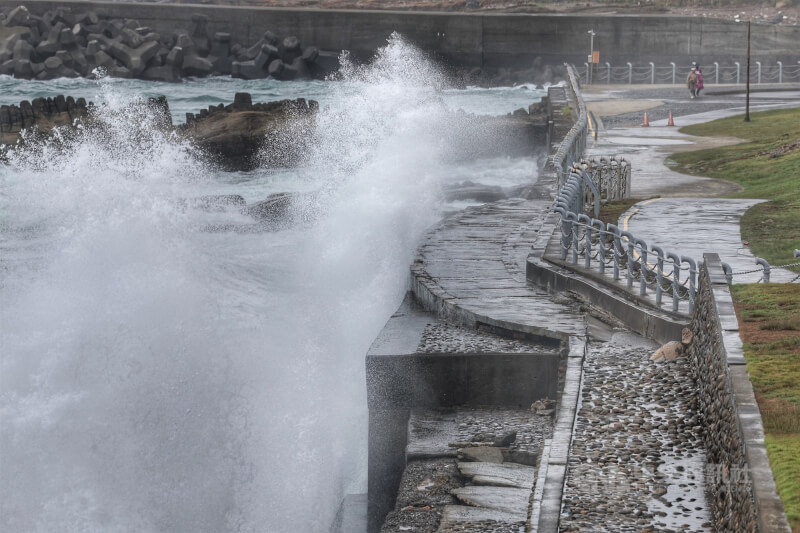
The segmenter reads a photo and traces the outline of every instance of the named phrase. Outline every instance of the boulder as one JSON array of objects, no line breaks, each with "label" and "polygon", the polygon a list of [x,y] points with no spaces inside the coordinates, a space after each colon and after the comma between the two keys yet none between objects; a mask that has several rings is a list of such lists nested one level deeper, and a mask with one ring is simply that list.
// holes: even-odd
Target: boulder
[{"label": "boulder", "polygon": [[230,49],[230,43],[231,37],[229,33],[218,32],[214,36],[210,53],[208,58],[212,63],[213,72],[217,74],[232,74],[232,61]]},{"label": "boulder", "polygon": [[168,65],[178,69],[182,68],[183,64],[184,56],[183,49],[179,46],[175,46],[167,55],[165,59],[165,65]]},{"label": "boulder", "polygon": [[184,55],[182,66],[182,72],[184,76],[189,76],[204,77],[209,75],[213,70],[213,65],[209,59],[202,57],[196,54],[190,54],[188,55]]},{"label": "boulder", "polygon": [[16,44],[19,40],[26,41],[31,37],[31,31],[29,28],[21,27],[4,27],[0,26],[0,63],[7,61],[13,57],[13,51]]},{"label": "boulder", "polygon": [[12,55],[13,59],[18,60],[18,61],[23,60],[30,61],[34,53],[34,47],[26,41],[22,40],[17,40],[14,45]]},{"label": "boulder", "polygon": [[[248,93],[237,93],[233,105],[223,106],[211,106],[208,110],[204,109],[197,114],[187,114],[187,124],[180,127],[180,131],[198,146],[217,160],[221,166],[231,169],[248,170],[261,164],[257,156],[264,145],[265,139],[276,138],[275,134],[283,129],[290,119],[295,123],[310,119],[318,107],[316,102],[307,102],[303,99],[253,104]],[[297,138],[290,144],[273,151],[279,154],[268,162],[275,166],[287,166],[295,163],[303,152],[309,139]]]},{"label": "boulder", "polygon": [[150,59],[155,56],[160,47],[159,43],[154,41],[146,42],[137,48],[132,48],[118,41],[111,41],[108,51],[110,55],[122,63],[132,76],[137,76],[145,70],[146,66]]},{"label": "boulder", "polygon": [[291,64],[294,59],[302,55],[302,53],[299,39],[294,36],[290,36],[283,39],[280,48],[281,59],[287,64]]},{"label": "boulder", "polygon": [[120,38],[122,43],[131,48],[135,49],[141,46],[144,42],[143,36],[136,32],[136,31],[129,28],[124,28],[120,34]]},{"label": "boulder", "polygon": [[48,71],[54,72],[58,70],[63,64],[62,60],[56,56],[48,57],[44,62],[45,69],[50,70]]},{"label": "boulder", "polygon": [[0,64],[0,75],[13,75],[14,73],[16,61],[12,59],[8,59]]},{"label": "boulder", "polygon": [[49,32],[47,38],[39,43],[36,47],[36,53],[42,57],[48,57],[55,54],[61,47],[60,38],[62,30],[66,28],[62,22],[57,22]]},{"label": "boulder", "polygon": [[10,27],[17,26],[29,26],[31,22],[31,17],[28,9],[24,6],[18,6],[9,12],[6,17],[6,26]]},{"label": "boulder", "polygon": [[201,14],[193,14],[191,18],[193,23],[193,26],[191,36],[196,46],[197,52],[202,58],[208,56],[211,49],[211,41],[210,41],[207,27],[209,19],[207,15]]},{"label": "boulder", "polygon": [[141,75],[141,79],[152,81],[158,81],[174,83],[181,81],[181,74],[179,69],[169,65],[164,65],[160,66],[152,66],[146,69]]}]

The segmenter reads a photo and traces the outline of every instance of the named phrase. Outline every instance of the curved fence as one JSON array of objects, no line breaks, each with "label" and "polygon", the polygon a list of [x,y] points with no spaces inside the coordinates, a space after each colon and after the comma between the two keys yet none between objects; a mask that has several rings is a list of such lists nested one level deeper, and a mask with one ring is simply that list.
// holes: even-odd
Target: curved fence
[{"label": "curved fence", "polygon": [[[586,161],[573,165],[566,183],[555,200],[554,211],[561,216],[558,259],[611,278],[615,282],[622,282],[632,289],[637,288],[641,297],[653,291],[656,306],[670,308],[673,312],[688,313],[693,312],[696,293],[698,265],[694,259],[652,244],[613,224],[607,224],[597,218],[604,189],[593,180],[593,173],[615,176],[611,181],[630,183],[630,164],[624,160]],[[584,214],[589,210],[593,211],[594,217]],[[616,198],[628,197],[626,191]],[[595,170],[597,166],[605,170]]]},{"label": "curved fence", "polygon": [[[623,65],[612,65],[607,63],[591,65],[585,62],[582,67],[576,67],[576,75],[586,83],[605,84],[684,84],[691,65],[684,65],[671,62],[666,65],[657,65],[652,62],[642,65],[627,63]],[[800,82],[800,61],[767,63],[758,61],[750,63],[750,84],[796,83]],[[747,80],[746,63],[735,62],[731,64],[721,65],[717,62],[701,65],[705,84],[744,84]]]},{"label": "curved fence", "polygon": [[544,170],[553,169],[557,172],[559,191],[563,185],[566,178],[566,169],[570,168],[574,162],[582,157],[586,144],[586,135],[588,128],[588,117],[585,104],[580,94],[578,75],[572,65],[566,65],[568,80],[567,86],[573,101],[577,102],[578,112],[578,117],[569,131],[553,153],[549,157]]},{"label": "curved fence", "polygon": [[[585,160],[573,164],[566,181],[554,202],[553,211],[560,215],[560,235],[556,257],[551,253],[550,260],[558,260],[566,266],[570,264],[609,278],[614,282],[622,283],[642,297],[652,293],[656,307],[682,314],[691,314],[694,309],[698,284],[697,275],[702,262],[651,243],[611,223],[607,224],[598,218],[601,201],[629,198],[631,166],[625,159],[603,158],[597,160]],[[770,282],[770,271],[781,269],[794,273],[790,269],[800,266],[800,262],[784,265],[771,265],[763,259],[755,257],[756,269],[734,273],[729,264],[723,262],[722,266],[729,284],[735,276],[757,273],[762,273],[759,282]],[[799,275],[786,282],[798,282]],[[795,257],[800,256],[800,250],[795,250]]]}]

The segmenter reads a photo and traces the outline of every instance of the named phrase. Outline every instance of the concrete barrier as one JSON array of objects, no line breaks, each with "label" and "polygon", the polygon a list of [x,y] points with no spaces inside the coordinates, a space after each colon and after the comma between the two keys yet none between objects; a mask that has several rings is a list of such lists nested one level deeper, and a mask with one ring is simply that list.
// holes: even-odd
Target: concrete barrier
[{"label": "concrete barrier", "polygon": [[[24,2],[33,15],[61,7],[78,11],[95,10],[99,15],[134,19],[158,32],[170,33],[177,28],[190,28],[192,14],[203,14],[209,16],[208,31],[231,33],[245,46],[256,42],[266,29],[273,29],[330,51],[349,50],[355,58],[368,59],[395,30],[422,49],[452,66],[488,68],[529,68],[537,56],[546,64],[558,65],[564,62],[583,64],[589,51],[588,29],[595,30],[594,49],[599,51],[601,60],[617,64],[643,60],[666,64],[672,61],[682,65],[702,57],[713,57],[716,61],[743,60],[747,51],[746,27],[733,21],[696,17],[648,15],[570,15],[451,13],[399,11],[365,11],[264,8],[207,5],[30,0]],[[753,25],[751,59],[766,62],[795,60],[800,34],[799,26]],[[0,0],[0,7],[18,6],[20,0]]]}]

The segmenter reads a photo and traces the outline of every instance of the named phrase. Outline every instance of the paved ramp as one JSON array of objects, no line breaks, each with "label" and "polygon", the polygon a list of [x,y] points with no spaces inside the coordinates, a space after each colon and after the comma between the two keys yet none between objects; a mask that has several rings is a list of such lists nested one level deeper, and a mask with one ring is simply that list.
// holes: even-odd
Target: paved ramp
[{"label": "paved ramp", "polygon": [[451,216],[428,233],[412,267],[412,285],[415,295],[431,311],[470,327],[485,325],[506,328],[547,338],[563,340],[570,335],[582,335],[585,330],[584,318],[575,308],[555,301],[545,290],[528,284],[525,278],[526,260],[543,218],[552,204],[546,201],[530,201],[518,199],[477,206]]}]

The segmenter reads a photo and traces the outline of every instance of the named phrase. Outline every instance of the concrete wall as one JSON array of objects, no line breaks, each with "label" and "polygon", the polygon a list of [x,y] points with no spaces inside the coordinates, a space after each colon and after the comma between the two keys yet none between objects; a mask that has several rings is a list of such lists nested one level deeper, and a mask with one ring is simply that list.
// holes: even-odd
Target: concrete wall
[{"label": "concrete wall", "polygon": [[714,516],[714,525],[717,531],[736,531],[789,533],[790,529],[777,493],[764,444],[763,427],[750,380],[747,374],[732,301],[718,254],[704,254],[704,262],[700,272],[700,289],[692,322],[693,341],[687,350],[697,383],[698,407],[703,417],[704,439],[707,450],[706,484]]},{"label": "concrete wall", "polygon": [[[181,28],[190,30],[192,13],[205,13],[211,18],[210,31],[228,31],[242,44],[254,43],[268,28],[282,35],[297,35],[303,44],[313,44],[330,51],[349,50],[358,58],[368,58],[395,30],[424,50],[454,66],[505,67],[528,67],[538,55],[548,64],[567,62],[583,64],[589,51],[588,29],[595,29],[594,48],[600,51],[600,61],[614,64],[655,62],[662,65],[671,61],[684,65],[695,59],[702,63],[744,61],[746,50],[746,26],[729,21],[691,17],[619,15],[603,16],[504,14],[461,14],[451,13],[257,8],[180,4],[126,3],[28,0],[24,3],[33,14],[60,7],[68,7],[75,11],[93,10],[102,16],[133,18],[159,32],[170,32]],[[795,62],[800,48],[800,27],[764,25],[753,25],[752,30],[752,60]],[[21,0],[0,0],[0,6],[17,6]]]}]

